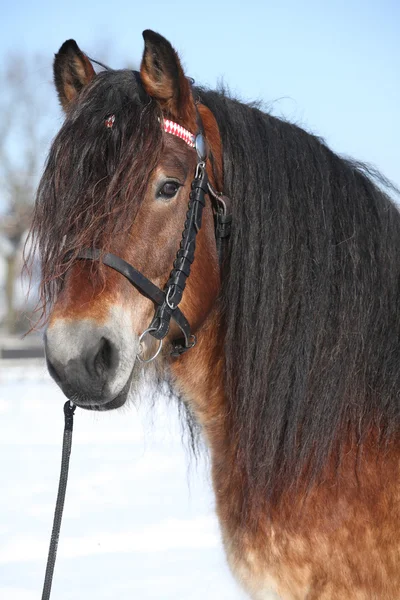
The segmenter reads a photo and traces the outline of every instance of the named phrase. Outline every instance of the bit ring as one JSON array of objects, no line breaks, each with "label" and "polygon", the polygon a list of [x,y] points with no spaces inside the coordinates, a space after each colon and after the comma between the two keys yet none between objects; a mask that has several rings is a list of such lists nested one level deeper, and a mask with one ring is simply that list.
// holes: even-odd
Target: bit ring
[{"label": "bit ring", "polygon": [[148,359],[144,359],[140,357],[140,353],[142,352],[143,348],[141,343],[144,336],[152,331],[156,331],[156,327],[152,327],[148,328],[140,335],[139,340],[139,353],[137,354],[137,358],[142,364],[146,364],[152,362],[159,354],[162,348],[163,343],[163,339],[159,339],[159,345],[154,355]]}]

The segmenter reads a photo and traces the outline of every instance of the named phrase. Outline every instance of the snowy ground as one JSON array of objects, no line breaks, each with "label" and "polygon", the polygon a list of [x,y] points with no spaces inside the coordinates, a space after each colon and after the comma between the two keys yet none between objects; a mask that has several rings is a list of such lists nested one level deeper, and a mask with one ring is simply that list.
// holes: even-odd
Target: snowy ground
[{"label": "snowy ground", "polygon": [[[99,414],[76,409],[70,476],[52,593],[53,600],[204,600],[243,600],[245,596],[234,582],[225,561],[216,519],[206,460],[197,465],[190,461],[181,443],[181,431],[175,411],[160,398],[152,412],[145,405]],[[63,424],[63,396],[47,375],[44,366],[15,365],[6,367],[0,360],[0,469],[2,484],[0,499],[0,600],[36,600],[40,599],[58,480]]]}]

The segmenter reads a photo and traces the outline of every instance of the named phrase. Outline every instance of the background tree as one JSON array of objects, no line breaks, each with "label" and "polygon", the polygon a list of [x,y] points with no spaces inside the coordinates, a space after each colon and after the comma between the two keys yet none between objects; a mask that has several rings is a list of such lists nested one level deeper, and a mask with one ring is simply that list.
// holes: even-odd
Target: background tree
[{"label": "background tree", "polygon": [[50,64],[40,57],[28,58],[18,55],[7,57],[0,72],[0,83],[2,92],[0,96],[0,235],[3,239],[2,245],[6,268],[4,288],[6,308],[5,317],[2,324],[9,333],[15,333],[17,329],[27,327],[20,323],[20,315],[15,305],[16,282],[21,269],[21,249],[31,220],[35,191],[44,159],[45,150],[48,145],[51,131],[56,130],[52,118],[57,114],[55,97],[50,88],[51,73]]},{"label": "background tree", "polygon": [[[16,285],[22,268],[22,249],[31,220],[36,189],[51,138],[58,130],[63,119],[52,82],[52,57],[45,58],[41,56],[27,57],[16,54],[6,58],[0,71],[0,84],[2,92],[0,96],[0,254],[6,262],[6,270],[4,290],[6,308],[5,315],[2,321],[0,309],[0,326],[10,333],[29,330],[25,309],[22,314],[16,307]],[[106,57],[109,53],[108,43],[104,42],[97,44],[97,51],[92,55],[103,63],[107,63]],[[95,70],[101,70],[101,66],[94,64]],[[127,68],[138,68],[133,65]],[[0,292],[2,284],[0,280]]]}]

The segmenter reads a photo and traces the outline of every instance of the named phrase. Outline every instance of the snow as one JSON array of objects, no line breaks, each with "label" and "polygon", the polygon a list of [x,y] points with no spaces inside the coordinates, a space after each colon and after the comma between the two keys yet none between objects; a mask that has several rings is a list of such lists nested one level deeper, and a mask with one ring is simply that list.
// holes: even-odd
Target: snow
[{"label": "snow", "polygon": [[[243,600],[247,598],[234,581],[225,560],[215,510],[206,455],[196,464],[182,445],[180,424],[174,407],[159,396],[152,410],[143,398],[140,404],[107,413],[76,411],[68,488],[52,592],[53,600],[134,600],[187,600]],[[6,600],[37,600],[41,593],[57,488],[61,453],[64,397],[48,376],[44,365],[16,363],[7,367],[0,360],[0,470],[2,474],[2,493],[0,497],[0,598]]]}]

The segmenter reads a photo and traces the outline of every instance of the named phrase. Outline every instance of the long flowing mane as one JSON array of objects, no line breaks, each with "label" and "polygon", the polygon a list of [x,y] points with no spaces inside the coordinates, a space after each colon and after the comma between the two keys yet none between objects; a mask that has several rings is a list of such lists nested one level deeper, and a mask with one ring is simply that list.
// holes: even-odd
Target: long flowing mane
[{"label": "long flowing mane", "polygon": [[222,136],[225,193],[232,198],[234,225],[223,277],[221,297],[226,333],[226,392],[231,416],[232,438],[238,446],[238,459],[243,462],[250,486],[272,497],[300,481],[308,486],[318,479],[331,455],[339,467],[341,454],[350,440],[360,448],[369,434],[376,433],[378,443],[384,444],[398,434],[400,425],[400,215],[392,201],[376,184],[368,169],[336,155],[318,138],[293,125],[229,98],[224,93],[197,90],[202,102],[209,107],[216,118]]}]

